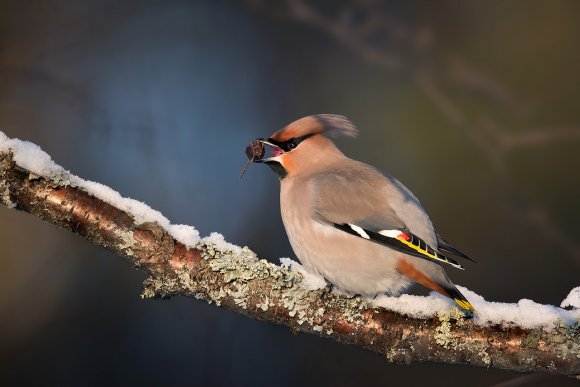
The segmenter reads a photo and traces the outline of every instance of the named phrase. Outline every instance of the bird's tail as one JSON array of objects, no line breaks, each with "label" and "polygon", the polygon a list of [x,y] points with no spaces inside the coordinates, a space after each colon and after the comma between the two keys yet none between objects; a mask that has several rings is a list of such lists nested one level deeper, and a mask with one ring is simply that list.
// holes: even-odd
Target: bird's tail
[{"label": "bird's tail", "polygon": [[468,300],[467,300],[450,280],[441,266],[423,260],[419,260],[412,262],[408,259],[400,259],[397,265],[397,270],[405,277],[454,300],[467,317],[473,317],[475,310]]},{"label": "bird's tail", "polygon": [[453,285],[451,286],[445,286],[444,291],[448,294],[446,294],[449,298],[453,299],[460,308],[466,315],[468,317],[474,317],[475,309],[462,293]]}]

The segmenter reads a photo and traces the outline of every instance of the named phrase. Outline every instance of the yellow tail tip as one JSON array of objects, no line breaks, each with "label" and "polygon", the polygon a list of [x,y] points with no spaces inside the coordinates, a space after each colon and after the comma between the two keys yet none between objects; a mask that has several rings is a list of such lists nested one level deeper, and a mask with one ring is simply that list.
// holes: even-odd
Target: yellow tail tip
[{"label": "yellow tail tip", "polygon": [[472,313],[476,311],[475,310],[473,307],[467,300],[463,299],[454,298],[454,301],[463,309],[472,312]]}]

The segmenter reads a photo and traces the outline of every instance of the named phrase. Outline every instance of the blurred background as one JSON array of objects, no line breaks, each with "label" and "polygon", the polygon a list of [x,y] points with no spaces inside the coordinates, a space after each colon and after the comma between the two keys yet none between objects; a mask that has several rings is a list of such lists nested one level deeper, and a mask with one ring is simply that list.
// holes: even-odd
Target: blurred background
[{"label": "blurred background", "polygon": [[[248,245],[263,258],[293,257],[278,214],[278,179],[267,167],[252,167],[240,182],[246,143],[311,113],[335,113],[349,116],[361,131],[359,139],[338,141],[345,154],[376,166],[396,176],[417,195],[430,214],[438,232],[479,261],[463,272],[449,272],[454,281],[492,300],[511,302],[524,298],[557,305],[579,281],[580,255],[580,152],[580,49],[579,1],[311,1],[78,1],[0,1],[0,131],[39,144],[55,161],[85,179],[99,181],[162,212],[173,222],[194,225],[204,236],[215,230],[235,244]],[[287,329],[256,321],[181,296],[163,302],[139,299],[143,275],[113,254],[32,216],[0,207],[0,383],[4,385],[200,385],[215,386],[376,385],[487,386],[506,382],[519,385],[574,385],[568,378],[521,375],[500,370],[432,364],[392,365],[374,353],[308,335],[293,336]]]}]

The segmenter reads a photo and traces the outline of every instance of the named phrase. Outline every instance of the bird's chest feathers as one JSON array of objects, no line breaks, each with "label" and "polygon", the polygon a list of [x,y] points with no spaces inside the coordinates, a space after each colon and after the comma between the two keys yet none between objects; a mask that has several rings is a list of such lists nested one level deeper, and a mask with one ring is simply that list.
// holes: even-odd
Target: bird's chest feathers
[{"label": "bird's chest feathers", "polygon": [[302,239],[306,237],[315,222],[313,217],[315,201],[314,192],[307,183],[302,185],[300,181],[288,180],[283,183],[281,187],[280,203],[281,207],[281,216],[288,236],[293,247]]}]

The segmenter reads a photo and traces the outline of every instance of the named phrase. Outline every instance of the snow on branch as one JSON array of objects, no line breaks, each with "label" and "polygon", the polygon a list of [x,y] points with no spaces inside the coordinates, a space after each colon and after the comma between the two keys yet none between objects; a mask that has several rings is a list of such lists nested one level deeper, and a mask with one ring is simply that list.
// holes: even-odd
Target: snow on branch
[{"label": "snow on branch", "polygon": [[225,242],[222,236],[216,233],[202,239],[193,227],[172,224],[161,214],[138,201],[126,198],[102,184],[86,181],[71,174],[53,162],[48,154],[32,143],[8,138],[0,131],[0,201],[6,206],[31,213],[52,224],[67,229],[91,242],[109,249],[149,274],[144,283],[143,298],[183,295],[197,298],[251,317],[285,326],[297,332],[305,332],[360,346],[382,354],[391,362],[402,363],[429,361],[499,368],[524,372],[541,372],[580,376],[580,342],[579,338],[580,302],[580,288],[575,288],[561,305],[568,310],[523,299],[516,304],[487,302],[481,296],[462,288],[476,309],[477,315],[473,320],[464,320],[461,313],[446,299],[435,294],[425,296],[404,295],[399,297],[382,296],[372,300],[330,291],[322,278],[312,275],[296,262],[283,258],[281,267],[259,258],[247,247],[242,248]]}]

